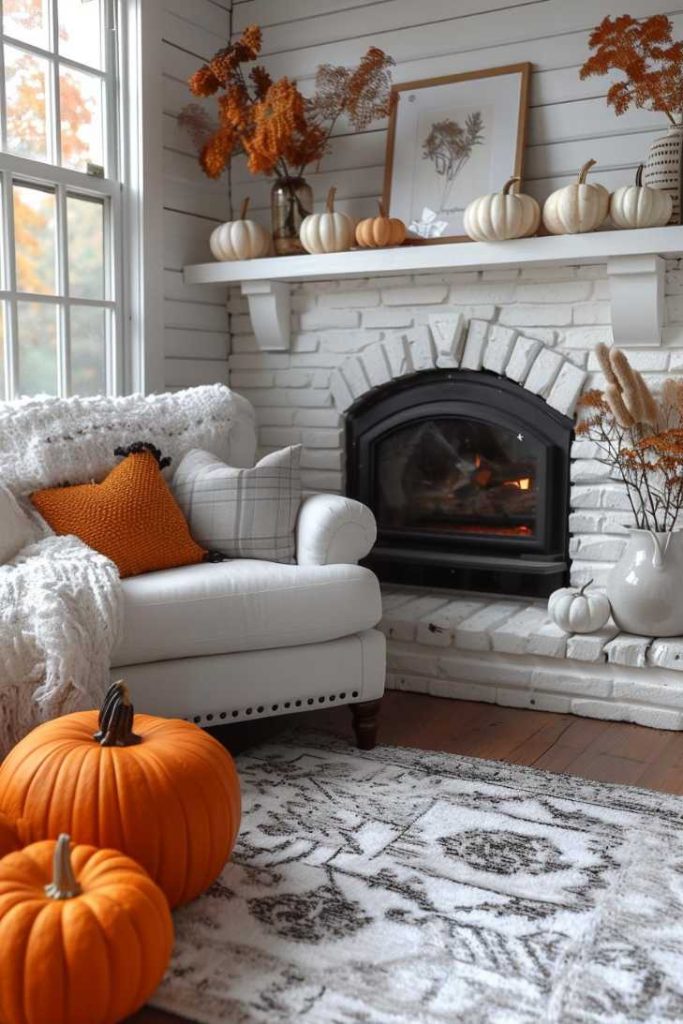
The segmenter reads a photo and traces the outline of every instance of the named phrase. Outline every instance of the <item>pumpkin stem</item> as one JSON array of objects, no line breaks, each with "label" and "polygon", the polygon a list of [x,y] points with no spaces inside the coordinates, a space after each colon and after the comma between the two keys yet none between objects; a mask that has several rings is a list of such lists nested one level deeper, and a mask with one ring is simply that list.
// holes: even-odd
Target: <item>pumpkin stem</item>
[{"label": "pumpkin stem", "polygon": [[501,191],[503,195],[508,195],[513,185],[521,180],[519,176],[511,176],[506,182],[503,187]]},{"label": "pumpkin stem", "polygon": [[579,595],[582,596],[587,588],[590,587],[593,582],[593,579],[591,579],[581,587],[580,588],[578,592]]},{"label": "pumpkin stem", "polygon": [[332,186],[329,190],[327,195],[326,206],[327,212],[332,213],[334,212],[334,203],[336,192],[336,187]]},{"label": "pumpkin stem", "polygon": [[386,218],[386,211],[385,206],[382,200],[378,200],[379,217]]},{"label": "pumpkin stem", "polygon": [[53,881],[44,887],[45,894],[51,899],[58,900],[69,900],[81,894],[82,889],[75,877],[71,859],[70,838],[69,834],[60,834],[55,847],[53,862]]},{"label": "pumpkin stem", "polygon": [[244,220],[246,217],[250,202],[250,197],[248,196],[243,199],[240,214],[240,219]]},{"label": "pumpkin stem", "polygon": [[638,167],[636,172],[635,181],[635,185],[638,187],[642,187],[642,176],[644,168],[644,164],[642,162]]},{"label": "pumpkin stem", "polygon": [[134,709],[130,699],[130,695],[125,683],[121,680],[111,685],[106,695],[99,715],[98,730],[92,738],[102,746],[110,746],[125,747],[139,744],[143,738],[133,732],[134,716]]},{"label": "pumpkin stem", "polygon": [[578,175],[578,184],[584,184],[586,180],[587,175],[590,170],[596,163],[595,159],[591,159],[584,164],[581,168]]}]

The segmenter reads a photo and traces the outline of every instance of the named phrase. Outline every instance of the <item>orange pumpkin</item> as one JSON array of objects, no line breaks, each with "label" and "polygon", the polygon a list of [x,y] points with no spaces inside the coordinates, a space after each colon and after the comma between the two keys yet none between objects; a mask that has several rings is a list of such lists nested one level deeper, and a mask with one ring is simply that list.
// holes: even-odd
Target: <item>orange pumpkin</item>
[{"label": "orange pumpkin", "polygon": [[0,859],[10,853],[19,849],[20,845],[16,831],[8,819],[2,814],[0,814]]},{"label": "orange pumpkin", "polygon": [[110,688],[100,712],[78,712],[38,726],[13,749],[0,767],[0,810],[16,823],[24,844],[69,833],[76,842],[119,849],[142,865],[160,886],[172,907],[195,899],[216,879],[233,849],[240,821],[239,781],[232,758],[222,745],[195,725],[185,721],[135,714],[127,689],[121,681]]},{"label": "orange pumpkin", "polygon": [[58,841],[44,841],[8,855],[0,863],[0,1021],[7,1024],[114,1024],[140,1008],[159,985],[169,961],[173,943],[173,924],[165,896],[139,865],[117,851],[77,845],[72,852],[68,835],[61,836]]},{"label": "orange pumpkin", "polygon": [[407,232],[405,224],[399,218],[390,218],[386,214],[383,204],[379,202],[379,216],[365,219],[359,222],[356,229],[356,240],[359,246],[366,248],[381,248],[401,245],[405,240]]}]

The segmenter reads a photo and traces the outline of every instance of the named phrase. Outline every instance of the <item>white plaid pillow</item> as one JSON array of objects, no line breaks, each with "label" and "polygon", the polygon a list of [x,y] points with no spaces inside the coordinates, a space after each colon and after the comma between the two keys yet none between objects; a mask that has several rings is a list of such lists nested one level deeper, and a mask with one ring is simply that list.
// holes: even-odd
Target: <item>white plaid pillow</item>
[{"label": "white plaid pillow", "polygon": [[173,492],[187,520],[193,537],[201,545],[229,556],[289,563],[295,562],[295,541],[294,530],[301,500],[300,460],[302,447],[296,444],[265,456],[251,469],[242,469],[229,466],[207,451],[192,449],[181,460],[172,481]]}]

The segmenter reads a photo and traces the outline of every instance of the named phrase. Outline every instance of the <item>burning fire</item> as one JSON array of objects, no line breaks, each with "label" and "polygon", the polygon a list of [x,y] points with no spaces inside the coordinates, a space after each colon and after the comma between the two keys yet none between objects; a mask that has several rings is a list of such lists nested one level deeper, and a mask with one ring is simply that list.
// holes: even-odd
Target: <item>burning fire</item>
[{"label": "burning fire", "polygon": [[524,491],[526,491],[530,489],[532,485],[532,481],[530,477],[525,477],[520,479],[507,481],[504,486],[509,486]]}]

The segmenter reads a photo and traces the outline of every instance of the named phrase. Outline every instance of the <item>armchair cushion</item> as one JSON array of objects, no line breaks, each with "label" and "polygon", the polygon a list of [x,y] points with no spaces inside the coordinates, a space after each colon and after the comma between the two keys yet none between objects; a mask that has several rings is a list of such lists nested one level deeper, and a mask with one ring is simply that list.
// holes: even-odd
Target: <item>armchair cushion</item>
[{"label": "armchair cushion", "polygon": [[299,513],[296,534],[296,555],[298,565],[354,564],[369,553],[376,539],[377,531],[375,518],[371,510],[358,501],[338,495],[315,494],[304,500]]}]

